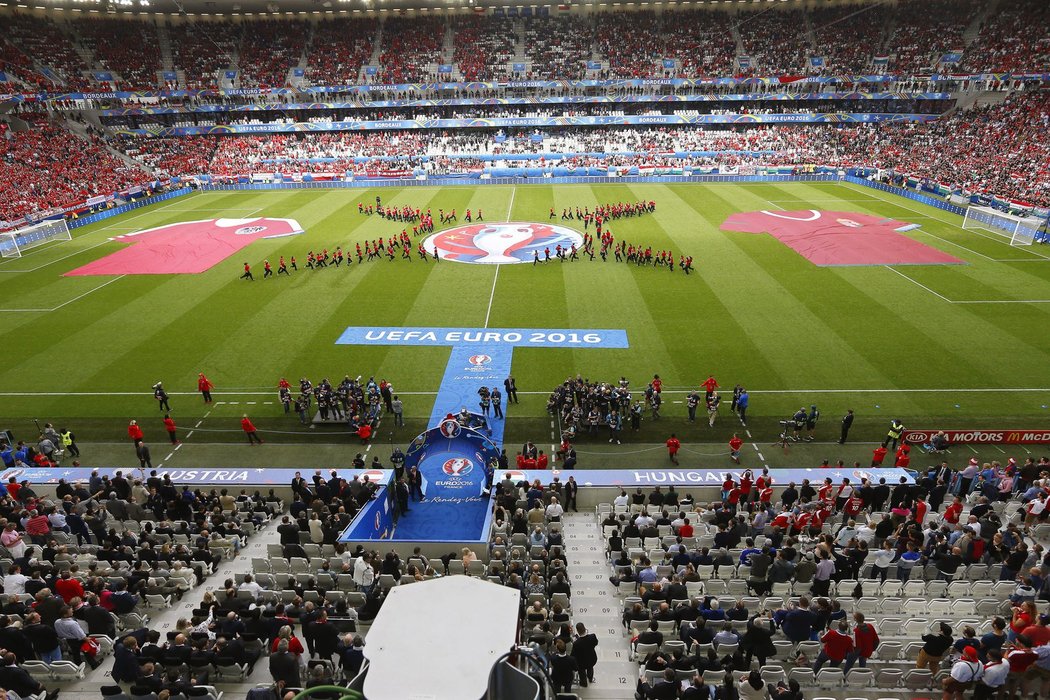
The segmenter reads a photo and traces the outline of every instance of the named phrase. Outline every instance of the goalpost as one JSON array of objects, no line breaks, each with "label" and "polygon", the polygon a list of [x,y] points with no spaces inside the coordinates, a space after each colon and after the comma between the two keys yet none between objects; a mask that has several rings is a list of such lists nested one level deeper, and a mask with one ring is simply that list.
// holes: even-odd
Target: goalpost
[{"label": "goalpost", "polygon": [[1040,235],[1039,231],[1042,221],[1036,217],[1021,217],[1002,212],[989,207],[977,206],[969,206],[966,212],[962,228],[970,230],[981,229],[1005,237],[1009,237],[1011,246],[1023,246],[1032,245]]},{"label": "goalpost", "polygon": [[21,257],[24,250],[55,240],[71,240],[71,234],[66,221],[62,219],[43,222],[14,231],[0,233],[0,257],[7,258]]}]

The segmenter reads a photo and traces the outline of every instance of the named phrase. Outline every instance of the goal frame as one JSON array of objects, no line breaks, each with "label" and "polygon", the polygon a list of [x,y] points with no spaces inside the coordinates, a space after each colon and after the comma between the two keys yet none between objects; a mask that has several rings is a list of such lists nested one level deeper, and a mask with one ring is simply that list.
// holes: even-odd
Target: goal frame
[{"label": "goal frame", "polygon": [[[20,258],[24,250],[55,241],[68,241],[73,239],[66,219],[55,219],[40,222],[14,231],[0,232],[0,258]],[[51,229],[55,231],[54,235],[34,236],[35,232],[44,229]]]},{"label": "goal frame", "polygon": [[[966,230],[983,230],[1009,239],[1009,246],[1027,246],[1034,244],[1037,229],[1032,228],[1029,221],[1022,217],[999,211],[991,207],[972,205],[967,208],[962,228]],[[1004,222],[999,225],[991,222]]]}]

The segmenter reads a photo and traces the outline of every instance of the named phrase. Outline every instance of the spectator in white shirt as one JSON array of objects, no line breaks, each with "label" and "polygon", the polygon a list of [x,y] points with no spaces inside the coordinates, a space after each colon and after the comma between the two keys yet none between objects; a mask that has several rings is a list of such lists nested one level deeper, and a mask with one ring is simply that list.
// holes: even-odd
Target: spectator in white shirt
[{"label": "spectator in white shirt", "polygon": [[614,499],[613,504],[615,506],[627,506],[629,503],[629,498],[625,491],[621,490],[620,494]]},{"label": "spectator in white shirt", "polygon": [[858,540],[868,543],[869,545],[873,542],[875,535],[875,524],[871,522],[866,522],[857,528],[857,535]]},{"label": "spectator in white shirt", "polygon": [[564,512],[564,510],[556,497],[552,497],[551,503],[546,507],[545,514],[548,521],[559,521]]},{"label": "spectator in white shirt", "polygon": [[882,548],[875,554],[873,565],[873,578],[879,578],[884,582],[888,575],[889,568],[897,553],[893,548],[889,540],[883,542]]},{"label": "spectator in white shirt", "polygon": [[261,591],[264,590],[263,587],[253,580],[253,576],[247,573],[244,577],[244,581],[238,586],[238,590],[251,592],[252,597],[257,600]]},{"label": "spectator in white shirt", "polygon": [[20,566],[14,565],[9,570],[8,574],[3,577],[3,585],[4,593],[9,596],[25,594],[25,584],[28,578],[21,573]]}]

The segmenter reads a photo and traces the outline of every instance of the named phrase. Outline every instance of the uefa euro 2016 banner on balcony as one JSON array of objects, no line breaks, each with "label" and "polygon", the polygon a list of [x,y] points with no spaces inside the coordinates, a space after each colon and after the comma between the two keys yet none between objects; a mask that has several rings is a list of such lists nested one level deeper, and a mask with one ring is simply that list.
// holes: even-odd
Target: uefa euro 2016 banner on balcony
[{"label": "uefa euro 2016 banner on balcony", "polygon": [[122,134],[140,136],[171,137],[175,136],[304,132],[397,130],[434,130],[464,128],[532,128],[598,126],[662,126],[712,124],[862,123],[887,122],[926,122],[935,120],[937,115],[919,114],[852,113],[820,114],[754,114],[681,116],[677,115],[626,116],[602,116],[515,118],[353,121],[309,122],[261,124],[242,124],[194,127],[162,127],[117,130]]},{"label": "uefa euro 2016 banner on balcony", "polygon": [[475,106],[593,104],[614,104],[644,102],[679,103],[706,102],[793,101],[801,102],[835,100],[949,100],[952,95],[946,92],[879,92],[853,91],[849,92],[823,92],[803,93],[777,92],[721,94],[660,95],[592,96],[579,95],[556,97],[469,98],[432,100],[426,99],[404,100],[358,100],[350,102],[249,103],[236,105],[224,104],[197,104],[189,106],[140,107],[100,110],[100,116],[113,117],[189,113],[230,113],[306,110],[420,108]]},{"label": "uefa euro 2016 banner on balcony", "polygon": [[[368,85],[317,86],[302,88],[237,88],[194,90],[109,91],[58,93],[29,93],[9,96],[24,100],[54,101],[69,100],[100,100],[146,98],[229,97],[245,96],[340,93],[360,94],[392,92],[414,93],[448,90],[472,91],[525,88],[546,89],[621,88],[640,88],[650,86],[666,86],[674,88],[685,88],[705,86],[766,86],[811,84],[832,85],[888,84],[902,80],[905,76],[880,75],[807,76],[803,75],[737,78],[658,78],[591,80],[542,80],[457,83],[453,82]],[[1030,82],[1050,82],[1050,73],[983,73],[979,74],[941,74],[916,77],[933,81],[997,81],[1020,80]]]}]

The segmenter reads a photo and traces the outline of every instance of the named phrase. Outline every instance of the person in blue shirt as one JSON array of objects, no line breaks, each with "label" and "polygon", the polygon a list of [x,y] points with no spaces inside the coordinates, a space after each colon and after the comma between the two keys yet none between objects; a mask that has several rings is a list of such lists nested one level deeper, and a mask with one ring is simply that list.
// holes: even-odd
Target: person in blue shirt
[{"label": "person in blue shirt", "polygon": [[795,607],[789,608],[784,614],[780,623],[784,635],[793,642],[810,641],[814,634],[814,627],[820,619],[810,610],[808,597],[802,596]]},{"label": "person in blue shirt", "polygon": [[15,466],[14,453],[11,447],[7,442],[0,443],[0,459],[2,459],[4,466],[8,468],[11,468]]},{"label": "person in blue shirt", "polygon": [[712,621],[724,621],[726,618],[725,611],[721,609],[719,601],[715,598],[705,597],[701,610],[701,615],[705,620]]},{"label": "person in blue shirt", "polygon": [[746,413],[749,403],[749,392],[744,387],[736,400],[736,409],[742,423],[746,428]]},{"label": "person in blue shirt", "polygon": [[761,550],[755,546],[753,538],[748,538],[745,540],[746,548],[741,553],[739,557],[739,564],[750,566],[752,555],[759,553]]}]

